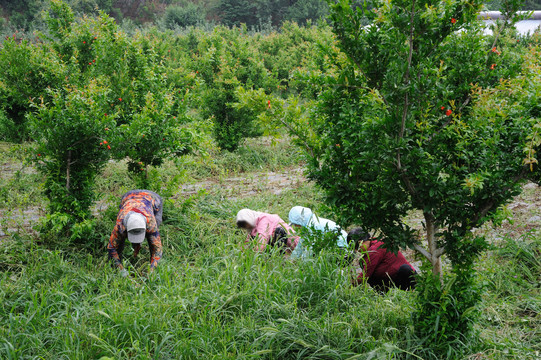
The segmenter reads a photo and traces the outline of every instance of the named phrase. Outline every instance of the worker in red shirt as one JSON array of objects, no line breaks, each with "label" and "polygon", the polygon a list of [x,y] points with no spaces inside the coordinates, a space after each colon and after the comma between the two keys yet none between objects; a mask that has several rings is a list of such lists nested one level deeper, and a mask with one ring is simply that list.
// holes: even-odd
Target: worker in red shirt
[{"label": "worker in red shirt", "polygon": [[415,278],[416,272],[412,265],[408,262],[400,251],[395,254],[387,250],[384,243],[372,237],[361,228],[356,228],[348,233],[348,244],[354,244],[354,249],[362,258],[358,261],[363,271],[352,281],[356,285],[365,281],[375,289],[384,291],[388,290],[390,286],[395,286],[403,290],[413,289],[415,286]]}]

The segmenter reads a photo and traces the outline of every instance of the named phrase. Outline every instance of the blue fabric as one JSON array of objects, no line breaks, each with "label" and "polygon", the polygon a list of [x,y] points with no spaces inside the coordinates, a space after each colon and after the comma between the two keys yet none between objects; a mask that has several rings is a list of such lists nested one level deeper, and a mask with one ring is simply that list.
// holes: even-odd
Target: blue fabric
[{"label": "blue fabric", "polygon": [[308,226],[309,223],[313,215],[313,213],[311,209],[304,207],[299,206],[295,206],[290,210],[289,215],[289,221],[293,224],[299,225],[304,227]]},{"label": "blue fabric", "polygon": [[[347,232],[341,229],[342,228],[333,221],[316,216],[311,209],[299,206],[294,206],[289,213],[289,221],[294,224],[324,232],[335,231],[341,231],[337,241],[337,245],[342,248],[347,248]],[[293,258],[305,258],[311,256],[311,249],[303,245],[303,239],[301,238],[297,246],[290,256]]]}]

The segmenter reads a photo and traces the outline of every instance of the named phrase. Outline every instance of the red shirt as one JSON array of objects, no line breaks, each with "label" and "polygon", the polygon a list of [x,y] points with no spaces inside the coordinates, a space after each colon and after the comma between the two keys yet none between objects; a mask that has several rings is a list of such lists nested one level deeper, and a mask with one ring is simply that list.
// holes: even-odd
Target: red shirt
[{"label": "red shirt", "polygon": [[399,269],[403,265],[409,265],[413,270],[413,268],[400,251],[396,254],[393,253],[384,248],[384,243],[377,240],[372,240],[366,254],[361,261],[364,261],[364,265],[363,272],[359,275],[358,280],[360,282],[367,278],[370,285],[373,282],[387,282],[395,277]]}]

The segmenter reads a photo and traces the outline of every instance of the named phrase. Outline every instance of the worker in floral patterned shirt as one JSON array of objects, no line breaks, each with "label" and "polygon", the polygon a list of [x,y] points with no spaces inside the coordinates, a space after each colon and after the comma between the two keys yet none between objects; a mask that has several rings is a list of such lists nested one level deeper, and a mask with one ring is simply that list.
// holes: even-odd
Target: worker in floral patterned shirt
[{"label": "worker in floral patterned shirt", "polygon": [[122,264],[122,254],[126,238],[131,243],[134,249],[134,257],[138,256],[143,240],[147,239],[150,249],[150,264],[151,270],[156,267],[162,256],[162,245],[159,232],[158,227],[162,222],[163,206],[163,199],[157,194],[148,190],[132,190],[123,195],[120,205],[120,209],[117,217],[116,224],[111,235],[108,246],[109,256],[117,267],[122,270],[122,275],[127,277],[128,273],[124,268]]}]

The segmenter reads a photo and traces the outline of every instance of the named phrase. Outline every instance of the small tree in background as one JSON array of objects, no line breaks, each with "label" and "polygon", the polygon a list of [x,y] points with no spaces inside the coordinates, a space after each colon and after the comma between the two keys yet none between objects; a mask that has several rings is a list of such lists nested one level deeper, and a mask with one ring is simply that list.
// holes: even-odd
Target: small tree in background
[{"label": "small tree in background", "polygon": [[51,90],[52,99],[49,103],[42,102],[36,104],[38,110],[36,114],[30,115],[30,124],[33,136],[38,143],[37,152],[35,158],[39,169],[46,176],[45,192],[50,201],[49,207],[51,214],[59,213],[68,215],[72,224],[90,217],[90,207],[94,199],[93,187],[95,178],[110,157],[111,147],[111,136],[108,130],[115,127],[115,121],[113,117],[104,115],[108,105],[107,98],[108,90],[97,82],[93,82],[82,88],[67,88],[60,90]]},{"label": "small tree in background", "polygon": [[[95,200],[94,187],[95,179],[110,158],[128,159],[128,169],[142,188],[149,184],[148,166],[160,166],[167,157],[181,155],[189,150],[190,133],[184,130],[178,118],[184,119],[184,108],[165,80],[165,72],[149,38],[140,35],[130,38],[119,29],[112,19],[101,12],[100,17],[75,19],[72,9],[63,1],[52,0],[50,10],[45,16],[49,29],[49,41],[34,45],[21,42],[22,51],[9,50],[5,55],[8,61],[19,61],[27,46],[31,55],[35,45],[38,54],[44,54],[41,65],[45,70],[39,76],[57,75],[52,79],[60,79],[61,83],[44,91],[42,97],[38,91],[33,101],[35,111],[26,113],[32,137],[37,143],[37,152],[34,158],[46,179],[45,192],[49,200],[49,216],[41,230],[53,239],[77,241],[84,238],[88,244],[102,239],[91,238],[93,225],[91,206]],[[12,90],[18,84],[15,80],[8,88]],[[20,72],[25,73],[29,69],[23,68]],[[15,48],[18,44],[9,44]]]},{"label": "small tree in background", "polygon": [[[494,37],[485,37],[477,16],[482,4],[468,1],[367,1],[361,6],[353,6],[350,0],[331,2],[331,19],[341,49],[348,58],[336,57],[336,68],[326,77],[313,77],[321,92],[317,109],[306,125],[298,121],[288,127],[298,134],[305,129],[304,142],[310,150],[309,175],[326,191],[329,202],[345,223],[361,225],[370,230],[380,232],[388,248],[413,247],[426,257],[432,274],[420,279],[415,320],[419,337],[438,354],[460,353],[460,347],[449,347],[449,342],[463,342],[470,333],[474,309],[480,295],[475,286],[474,261],[487,245],[486,240],[471,231],[494,217],[499,208],[520,191],[522,182],[540,171],[536,159],[525,156],[525,148],[532,154],[540,147],[533,128],[540,118],[524,103],[524,98],[495,104],[487,100],[487,93],[503,91],[519,77],[522,65],[516,42],[506,38],[502,30],[506,24],[496,28]],[[405,222],[406,216],[415,209],[423,214],[425,230],[420,233]],[[443,275],[441,257],[445,253],[450,261],[453,275]],[[506,12],[510,18],[520,4],[516,1],[509,1]],[[538,78],[533,83],[540,82],[538,73],[530,72]]]},{"label": "small tree in background", "polygon": [[246,29],[242,28],[232,31],[222,27],[217,27],[210,37],[206,38],[198,44],[200,55],[193,56],[199,68],[195,72],[206,86],[201,94],[200,103],[202,114],[206,117],[212,118],[214,125],[214,138],[221,149],[233,152],[244,138],[256,136],[262,134],[254,122],[257,113],[250,108],[236,108],[235,104],[239,101],[236,90],[242,86],[249,88],[262,89],[269,93],[271,88],[276,88],[278,80],[272,77],[265,67],[263,62],[259,57],[259,53],[253,47],[250,40],[246,34]]},{"label": "small tree in background", "polygon": [[[120,142],[123,149],[121,155],[128,157],[128,170],[134,175],[138,188],[152,188],[149,170],[149,166],[156,167],[161,166],[166,158],[183,155],[189,152],[192,141],[191,133],[181,127],[181,120],[171,113],[173,104],[172,95],[163,91],[157,94],[148,93],[146,97],[146,104],[138,113],[134,114],[129,124],[119,126],[119,131],[122,138]],[[159,187],[151,190],[160,191]]]}]

